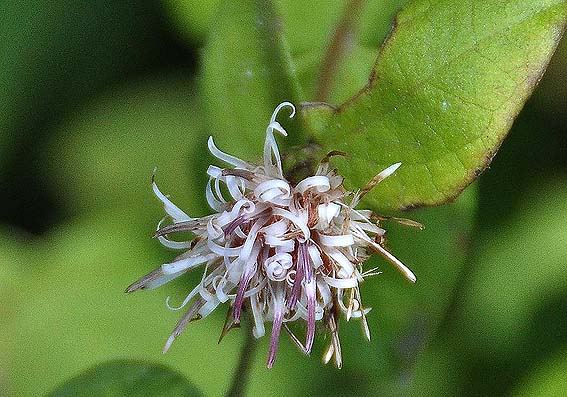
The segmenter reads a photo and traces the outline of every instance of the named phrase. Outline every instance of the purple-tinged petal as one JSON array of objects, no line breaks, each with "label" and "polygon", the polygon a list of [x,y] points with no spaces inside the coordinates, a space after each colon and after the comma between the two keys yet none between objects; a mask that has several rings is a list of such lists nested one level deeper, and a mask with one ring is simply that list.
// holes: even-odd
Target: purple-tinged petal
[{"label": "purple-tinged petal", "polygon": [[227,225],[224,230],[224,234],[225,238],[227,238],[240,226],[245,222],[246,218],[243,216],[239,216],[229,223]]},{"label": "purple-tinged petal", "polygon": [[272,368],[275,361],[279,341],[279,337],[283,320],[284,303],[282,298],[282,300],[274,303],[274,317],[273,321],[272,332],[270,340],[270,345],[269,354],[267,362],[267,367]]},{"label": "purple-tinged petal", "polygon": [[294,309],[297,303],[300,293],[301,287],[301,283],[303,279],[304,275],[304,269],[299,262],[296,266],[296,270],[294,282],[292,289],[291,294],[288,301],[288,306],[290,309]]},{"label": "purple-tinged petal", "polygon": [[233,305],[234,311],[234,319],[235,323],[239,323],[240,321],[241,310],[245,293],[250,281],[256,270],[256,263],[248,265],[244,271],[242,275],[239,283],[236,297]]}]

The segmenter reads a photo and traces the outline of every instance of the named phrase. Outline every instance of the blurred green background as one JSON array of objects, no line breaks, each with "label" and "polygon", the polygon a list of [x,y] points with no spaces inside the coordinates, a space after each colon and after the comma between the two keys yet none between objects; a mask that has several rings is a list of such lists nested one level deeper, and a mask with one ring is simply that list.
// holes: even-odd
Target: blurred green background
[{"label": "blurred green background", "polygon": [[[207,135],[223,133],[209,130],[202,109],[201,55],[219,1],[165,1],[79,2],[65,0],[58,2],[3,2],[0,17],[0,201],[0,395],[41,395],[95,365],[119,358],[161,363],[185,376],[206,395],[220,395],[228,388],[242,341],[242,332],[232,332],[219,346],[216,341],[224,320],[222,310],[203,322],[192,323],[166,356],[160,350],[180,314],[164,308],[166,295],[178,302],[199,274],[193,274],[157,291],[126,296],[123,288],[143,274],[174,255],[149,238],[162,212],[149,187],[152,170],[157,165],[160,186],[193,215],[205,215],[204,194],[206,158],[203,154]],[[344,369],[321,365],[319,357],[327,341],[318,336],[313,357],[304,357],[284,336],[274,370],[265,370],[267,341],[264,337],[256,354],[249,389],[250,395],[342,395],[355,391],[360,394],[556,395],[567,389],[567,226],[567,42],[563,40],[539,86],[523,110],[491,166],[454,204],[405,214],[427,225],[423,233],[391,225],[391,247],[418,275],[417,285],[408,285],[386,265],[383,275],[364,283],[361,289],[367,304],[375,308],[368,317],[374,340],[366,343],[356,321],[341,324]],[[306,101],[312,98],[318,67],[341,12],[342,4],[331,0],[318,3],[315,14],[309,2],[281,1],[283,24]],[[357,43],[339,74],[340,83],[331,95],[335,102],[348,97],[364,84],[378,48],[388,31],[396,12],[406,1],[370,2],[362,16]]]}]

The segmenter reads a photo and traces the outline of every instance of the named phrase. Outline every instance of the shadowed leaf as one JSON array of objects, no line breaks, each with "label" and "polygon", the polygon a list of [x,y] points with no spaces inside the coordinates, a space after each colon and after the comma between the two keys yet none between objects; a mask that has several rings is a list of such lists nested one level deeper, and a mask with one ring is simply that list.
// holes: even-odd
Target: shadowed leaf
[{"label": "shadowed leaf", "polygon": [[73,378],[63,385],[57,388],[49,395],[50,397],[81,396],[103,395],[108,397],[115,396],[202,396],[203,394],[185,378],[178,373],[162,365],[146,363],[138,361],[118,360],[98,365]]}]

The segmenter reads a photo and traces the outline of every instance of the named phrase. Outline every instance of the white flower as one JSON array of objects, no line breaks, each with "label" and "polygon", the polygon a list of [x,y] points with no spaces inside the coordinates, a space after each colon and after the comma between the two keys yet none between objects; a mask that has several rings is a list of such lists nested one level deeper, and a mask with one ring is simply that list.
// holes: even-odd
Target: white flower
[{"label": "white flower", "polygon": [[[317,320],[323,322],[331,336],[331,343],[324,356],[325,363],[334,356],[338,367],[342,363],[337,323],[341,312],[348,319],[361,318],[366,337],[371,339],[365,316],[371,309],[362,305],[359,286],[365,277],[377,274],[376,269],[363,271],[363,264],[371,251],[377,252],[393,264],[411,281],[415,281],[415,275],[383,246],[384,229],[380,225],[381,220],[388,219],[369,210],[355,210],[361,198],[379,182],[394,173],[401,164],[397,163],[382,171],[357,193],[347,192],[342,185],[343,178],[330,168],[329,158],[342,153],[332,152],[321,161],[315,174],[293,185],[284,178],[281,159],[273,131],[288,135],[275,118],[283,107],[291,107],[290,119],[295,113],[295,106],[285,101],[275,109],[267,128],[262,165],[251,164],[218,150],[210,136],[207,146],[212,154],[232,168],[221,168],[212,165],[208,167],[209,182],[206,188],[206,198],[214,214],[200,218],[192,218],[170,201],[151,180],[154,192],[163,205],[167,216],[159,222],[155,235],[165,247],[185,251],[172,262],[164,264],[127,288],[127,292],[155,288],[176,278],[198,266],[205,266],[201,282],[190,292],[181,306],[170,309],[179,310],[189,304],[189,308],[177,325],[164,347],[165,353],[190,321],[208,316],[220,303],[228,303],[230,312],[221,336],[240,322],[244,308],[248,308],[254,321],[253,334],[257,339],[265,334],[265,323],[272,323],[270,346],[267,365],[272,368],[276,355],[281,326],[307,355],[312,348]],[[304,344],[292,332],[286,324],[293,321],[306,322],[306,334]],[[190,241],[173,241],[167,236],[177,232],[191,232],[195,237]],[[393,218],[403,223],[420,227],[415,221]],[[231,198],[224,198],[227,191]]]}]

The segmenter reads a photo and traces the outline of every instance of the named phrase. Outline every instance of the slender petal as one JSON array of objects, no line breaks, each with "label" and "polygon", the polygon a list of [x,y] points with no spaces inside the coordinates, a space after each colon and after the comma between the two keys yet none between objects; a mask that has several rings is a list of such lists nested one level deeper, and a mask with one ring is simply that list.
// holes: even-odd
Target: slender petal
[{"label": "slender petal", "polygon": [[178,323],[174,329],[172,333],[168,339],[161,353],[166,353],[169,349],[174,341],[183,331],[189,322],[193,320],[194,317],[198,312],[205,304],[205,300],[201,298],[197,299]]},{"label": "slender petal", "polygon": [[304,287],[307,300],[308,315],[306,341],[305,346],[307,353],[310,353],[313,345],[315,329],[315,309],[316,287],[315,279],[313,275],[313,271],[311,263],[307,244],[300,244],[300,253],[305,275],[305,282]]},{"label": "slender petal", "polygon": [[283,322],[284,306],[284,302],[283,291],[277,290],[275,294],[274,303],[274,315],[271,338],[270,339],[270,346],[268,358],[267,363],[267,368],[272,368],[275,360],[278,347],[279,338],[281,327]]}]

